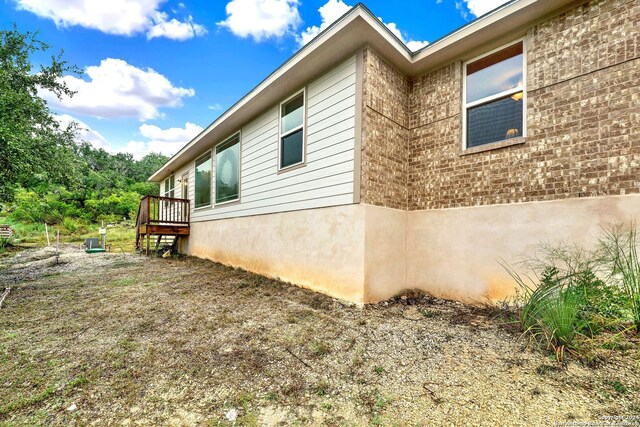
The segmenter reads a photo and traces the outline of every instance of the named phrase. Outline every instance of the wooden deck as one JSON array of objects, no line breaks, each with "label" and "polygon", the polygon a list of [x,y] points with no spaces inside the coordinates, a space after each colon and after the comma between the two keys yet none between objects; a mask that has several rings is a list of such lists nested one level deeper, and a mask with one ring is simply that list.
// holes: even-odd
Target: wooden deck
[{"label": "wooden deck", "polygon": [[181,236],[188,236],[190,232],[190,201],[187,199],[183,199],[155,196],[146,196],[141,200],[138,212],[136,224],[136,250],[143,251],[148,255],[152,251],[157,251],[162,248],[169,247],[173,250],[177,249],[178,238]]}]

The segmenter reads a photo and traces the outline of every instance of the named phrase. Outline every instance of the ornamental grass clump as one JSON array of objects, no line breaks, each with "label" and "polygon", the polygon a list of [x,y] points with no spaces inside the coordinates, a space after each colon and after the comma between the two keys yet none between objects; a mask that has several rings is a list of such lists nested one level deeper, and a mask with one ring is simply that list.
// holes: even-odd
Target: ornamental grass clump
[{"label": "ornamental grass clump", "polygon": [[640,259],[638,255],[638,244],[637,231],[634,224],[626,230],[620,226],[613,227],[605,231],[604,236],[600,242],[601,249],[608,267],[609,275],[609,281],[613,284],[621,288],[627,300],[631,318],[636,332],[640,332]]},{"label": "ornamental grass clump", "polygon": [[12,245],[11,239],[8,237],[0,237],[0,253],[4,252],[6,249],[8,247]]},{"label": "ornamental grass clump", "polygon": [[519,287],[520,322],[524,333],[555,352],[558,361],[563,361],[566,350],[578,356],[586,356],[593,350],[608,348],[624,339],[624,335],[633,328],[640,331],[640,299],[639,294],[640,270],[635,229],[623,232],[620,226],[605,232],[597,249],[589,251],[574,245],[540,245],[535,255],[520,264],[529,273],[523,276],[514,269],[503,264]]},{"label": "ornamental grass clump", "polygon": [[640,257],[638,253],[638,235],[634,224],[629,229],[619,225],[604,230],[596,249],[589,251],[574,245],[540,245],[534,256],[520,263],[527,273],[522,275],[504,263],[503,265],[519,286],[518,303],[521,325],[525,334],[544,344],[548,348],[555,350],[558,361],[563,361],[565,351],[581,356],[592,356],[602,350],[624,347],[626,338],[631,331],[640,332]]},{"label": "ornamental grass clump", "polygon": [[523,302],[520,317],[524,332],[546,345],[546,347],[555,350],[557,361],[563,361],[566,350],[573,352],[578,350],[578,343],[577,339],[588,327],[588,323],[582,314],[586,305],[586,300],[584,292],[576,291],[575,280],[577,276],[563,274],[556,266],[548,266],[542,273],[539,284],[535,287],[529,286],[519,274],[510,268],[509,271],[520,287],[521,292],[520,296]]}]

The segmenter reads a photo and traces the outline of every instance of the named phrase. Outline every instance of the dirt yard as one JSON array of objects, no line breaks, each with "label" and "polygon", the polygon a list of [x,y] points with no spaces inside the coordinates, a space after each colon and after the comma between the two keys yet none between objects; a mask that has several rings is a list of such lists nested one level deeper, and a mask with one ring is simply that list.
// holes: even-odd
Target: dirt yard
[{"label": "dirt yard", "polygon": [[328,425],[332,426],[397,425],[571,425],[581,421],[600,422],[604,425],[640,425],[640,351],[636,348],[612,351],[605,361],[590,367],[573,360],[561,367],[552,357],[530,347],[504,311],[475,308],[422,296],[411,296],[364,308],[345,304],[314,292],[206,261],[189,258],[165,259],[126,254],[87,254],[67,246],[57,265],[51,251],[33,250],[0,260],[0,291],[12,287],[0,310],[0,425]]}]

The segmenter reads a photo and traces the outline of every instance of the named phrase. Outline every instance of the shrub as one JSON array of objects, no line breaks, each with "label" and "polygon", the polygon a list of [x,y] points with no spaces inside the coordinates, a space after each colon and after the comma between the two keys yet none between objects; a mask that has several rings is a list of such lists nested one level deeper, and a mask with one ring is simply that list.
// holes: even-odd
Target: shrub
[{"label": "shrub", "polygon": [[48,207],[36,192],[20,188],[15,191],[15,197],[13,209],[11,213],[11,218],[17,221],[28,222],[44,222],[45,212],[48,212]]},{"label": "shrub", "polygon": [[600,240],[600,246],[609,267],[609,280],[620,287],[628,300],[629,307],[636,332],[640,332],[640,259],[638,255],[638,246],[637,231],[634,224],[626,230],[620,226],[613,227],[605,231],[604,237]]},{"label": "shrub", "polygon": [[82,234],[88,231],[87,223],[82,220],[68,217],[63,220],[63,225],[67,232],[74,234],[78,233]]},{"label": "shrub", "polygon": [[[630,235],[622,239],[619,234],[605,236],[605,242],[601,245],[605,250],[588,251],[577,246],[563,245],[554,246],[540,245],[536,256],[522,263],[530,274],[523,277],[513,269],[503,264],[518,285],[521,306],[520,319],[523,330],[549,347],[555,349],[558,360],[563,360],[565,348],[572,352],[580,352],[586,340],[606,332],[622,332],[631,318],[630,301],[637,301],[637,283],[640,273],[634,245],[629,245]],[[596,340],[587,343],[594,344]]]},{"label": "shrub", "polygon": [[584,306],[580,314],[582,320],[584,321],[585,327],[582,332],[592,337],[606,331],[617,332],[624,328],[624,324],[628,319],[628,300],[622,289],[613,283],[608,283],[595,275],[590,269],[577,275],[575,285],[570,291],[581,294],[584,298]]},{"label": "shrub", "polygon": [[585,321],[580,314],[585,304],[585,298],[583,293],[574,291],[572,276],[561,275],[557,267],[548,266],[542,274],[540,284],[534,288],[529,287],[517,274],[512,276],[517,280],[524,295],[524,303],[521,314],[521,321],[525,332],[530,334],[546,343],[550,347],[554,349],[560,362],[563,358],[565,349],[576,349],[576,338],[586,326]]},{"label": "shrub", "polygon": [[25,223],[42,223],[55,224],[62,223],[64,218],[69,217],[77,217],[81,216],[82,212],[78,206],[78,202],[73,198],[73,194],[62,187],[47,187],[43,189],[44,193],[18,188],[15,192],[15,198],[10,216],[13,220]]},{"label": "shrub", "polygon": [[106,197],[86,200],[85,205],[87,210],[90,215],[91,219],[99,221],[104,220],[108,222],[116,222],[121,221],[125,218],[135,218],[141,198],[139,194],[134,192],[117,191]]},{"label": "shrub", "polygon": [[78,226],[77,222],[70,218],[66,218],[63,220],[63,224],[66,230],[72,233],[76,231],[78,227]]},{"label": "shrub", "polygon": [[11,239],[7,237],[0,237],[0,253],[1,253],[5,251],[7,247],[11,246]]}]

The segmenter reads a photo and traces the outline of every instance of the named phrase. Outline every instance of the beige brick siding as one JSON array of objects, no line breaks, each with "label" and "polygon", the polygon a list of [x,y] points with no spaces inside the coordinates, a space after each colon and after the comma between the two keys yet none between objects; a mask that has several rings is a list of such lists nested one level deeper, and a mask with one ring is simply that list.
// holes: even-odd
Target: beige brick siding
[{"label": "beige brick siding", "polygon": [[533,90],[551,85],[640,57],[640,3],[636,0],[602,0],[588,2],[570,11],[529,29],[530,42],[527,53],[528,67],[528,89]]},{"label": "beige brick siding", "polygon": [[368,204],[406,210],[408,206],[407,161],[408,128],[407,127],[409,83],[408,79],[382,60],[369,49],[365,49],[363,56],[363,97],[361,157],[361,201]]},{"label": "beige brick siding", "polygon": [[[561,199],[575,197],[640,193],[640,3],[636,0],[604,0],[589,2],[529,29],[525,38],[527,69],[527,137],[524,144],[473,154],[462,154],[462,63],[454,62],[426,75],[409,80],[386,64],[370,50],[366,51],[364,93],[362,202],[375,205],[402,208],[401,197],[406,194],[406,209],[414,210]],[[407,184],[405,193],[399,187],[403,173]],[[385,129],[385,119],[396,123],[392,129]],[[399,167],[403,150],[405,146],[406,164]],[[397,116],[406,107],[406,122]],[[376,178],[374,183],[367,183],[368,176]]]}]

